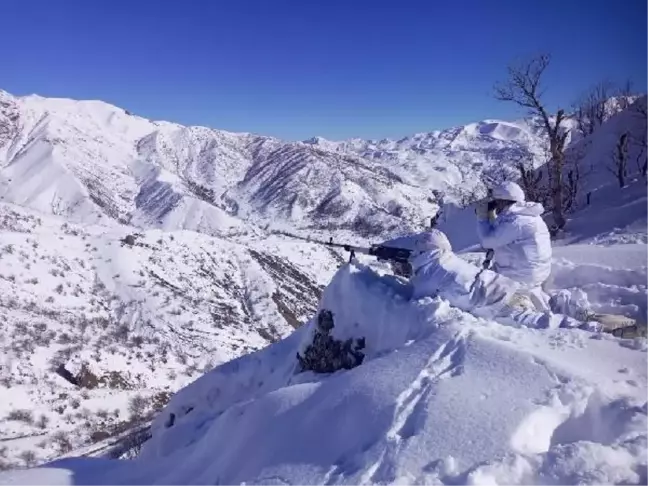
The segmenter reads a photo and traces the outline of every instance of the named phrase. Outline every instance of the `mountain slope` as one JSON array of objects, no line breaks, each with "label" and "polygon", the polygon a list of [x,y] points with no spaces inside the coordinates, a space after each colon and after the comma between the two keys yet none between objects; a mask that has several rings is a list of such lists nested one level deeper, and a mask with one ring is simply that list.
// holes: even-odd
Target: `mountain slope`
[{"label": "mountain slope", "polygon": [[[320,283],[335,267],[336,259],[325,249],[305,244],[294,245],[278,237],[244,245],[193,232],[149,230],[140,234],[125,226],[79,225],[0,202],[0,375],[2,391],[0,441],[11,448],[4,460],[17,465],[20,455],[31,450],[40,461],[57,455],[69,448],[98,440],[101,432],[131,421],[143,420],[173,392],[212,366],[260,348],[285,336],[311,316],[321,291]],[[130,403],[139,395],[143,404],[131,418]],[[279,245],[293,257],[290,261],[271,250]]]},{"label": "mountain slope", "polygon": [[366,267],[350,265],[340,269],[325,292],[319,307],[333,312],[335,338],[365,337],[364,362],[355,368],[326,375],[297,372],[295,354],[310,343],[317,318],[282,341],[213,370],[177,394],[153,423],[152,434],[137,461],[111,461],[103,459],[66,459],[38,469],[0,477],[4,483],[44,481],[54,484],[206,483],[303,484],[426,484],[613,483],[640,484],[646,480],[646,347],[640,343],[568,329],[537,331],[513,328],[471,317],[437,298],[408,302],[403,293],[405,287],[392,277],[380,277]]},{"label": "mountain slope", "polygon": [[44,98],[36,96],[16,97],[0,91],[0,199],[89,224],[110,219],[144,228],[190,229],[218,236],[258,234],[257,226],[347,230],[363,236],[417,227],[434,213],[437,207],[432,189],[441,190],[453,201],[460,185],[465,192],[480,187],[481,174],[501,170],[514,155],[539,156],[542,140],[527,122],[488,121],[398,140],[330,142],[320,139],[291,143],[271,138],[146,120],[102,102]]}]

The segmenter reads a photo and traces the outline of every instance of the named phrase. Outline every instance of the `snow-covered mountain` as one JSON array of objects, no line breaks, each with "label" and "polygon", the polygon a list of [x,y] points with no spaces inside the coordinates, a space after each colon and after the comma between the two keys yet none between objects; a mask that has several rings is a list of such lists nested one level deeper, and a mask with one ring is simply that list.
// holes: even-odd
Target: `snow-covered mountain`
[{"label": "snow-covered mountain", "polygon": [[417,226],[436,212],[434,189],[448,194],[451,201],[458,187],[467,192],[479,186],[482,174],[501,168],[520,154],[541,155],[542,140],[536,128],[526,121],[514,122],[488,121],[410,137],[400,140],[330,142],[320,138],[294,143],[257,135],[232,133],[201,127],[186,127],[171,123],[150,121],[103,102],[44,98],[37,96],[15,97],[0,91],[0,196],[3,200],[84,223],[118,221],[146,228],[189,229],[217,236],[250,235],[258,231],[254,225],[314,229],[344,229],[360,235],[375,235]]},{"label": "snow-covered mountain", "polygon": [[[641,476],[641,465],[624,432],[644,420],[634,407],[644,376],[634,368],[646,357],[641,344],[613,339],[592,342],[577,331],[542,334],[482,322],[439,303],[414,311],[396,296],[370,290],[395,283],[380,274],[386,265],[363,259],[373,269],[344,268],[322,298],[322,292],[347,256],[342,252],[282,235],[285,231],[368,244],[420,227],[437,210],[439,192],[448,206],[462,206],[469,195],[484,191],[484,179],[501,177],[521,157],[542,163],[545,144],[535,120],[486,121],[395,140],[337,142],[316,138],[302,142],[147,120],[103,102],[13,96],[0,90],[0,397],[0,467],[30,465],[64,455],[119,455],[134,433],[149,436],[148,422],[156,417],[143,457],[153,465],[168,460],[199,464],[175,475],[127,466],[98,463],[108,482],[167,481],[314,481],[318,482],[410,480],[460,482],[490,454],[545,454],[531,457],[506,456],[496,469],[512,462],[523,472],[509,480],[537,480],[566,444],[566,436],[610,447],[601,454],[631,454],[631,469]],[[627,109],[610,118],[594,135],[574,140],[569,150],[579,155],[584,172],[578,211],[572,215],[563,243],[580,243],[577,251],[567,245],[556,257],[557,285],[585,290],[597,310],[619,309],[636,318],[646,314],[645,266],[637,261],[646,244],[646,188],[637,163],[646,121]],[[550,379],[509,399],[531,425],[503,431],[505,415],[460,455],[442,448],[452,459],[426,472],[423,456],[405,455],[410,433],[429,445],[434,427],[424,422],[436,379],[462,368],[481,369],[494,360],[493,374],[470,371],[468,388],[483,378],[493,389],[505,389],[505,364],[545,359],[553,351],[547,366]],[[295,352],[322,304],[348,316],[343,326],[375,327],[384,346],[367,354],[367,366],[331,377],[293,376]],[[278,455],[234,472],[241,447],[280,441],[267,427],[287,430],[288,424],[265,410],[286,410],[286,420],[304,420],[290,439],[296,448],[274,448]],[[596,385],[594,377],[564,366],[572,347],[581,349],[577,363],[590,368],[589,352],[602,353],[619,363],[628,390]],[[326,429],[332,413],[348,413],[354,422],[371,409],[368,417],[394,415],[360,433],[362,447],[342,453],[338,440],[355,444],[350,436],[330,437]],[[475,243],[473,209],[446,212],[443,226],[457,250]],[[632,133],[627,187],[619,188],[608,169],[621,133]],[[349,403],[321,409],[321,417],[302,416],[298,404],[321,400],[332,393]],[[601,413],[606,424],[629,404],[633,411],[610,430],[589,436],[580,433]],[[308,448],[307,422],[332,445],[326,456]],[[490,430],[519,445],[475,452]],[[630,242],[624,250],[592,251],[593,261],[580,261],[588,245],[613,245]],[[537,443],[527,437],[530,430],[547,424],[557,438]],[[260,432],[231,417],[253,407]],[[449,369],[437,376],[420,359],[427,353]],[[205,469],[199,449],[222,456],[212,469]],[[593,403],[608,392],[622,400],[621,406]],[[562,405],[536,398],[556,387]],[[215,444],[213,436],[241,439],[235,448]],[[80,482],[99,481],[96,470],[88,476],[73,464]],[[431,332],[446,323],[461,339]],[[409,386],[401,368],[411,362],[415,377]],[[360,310],[352,312],[340,303],[355,296]],[[161,414],[156,415],[175,391],[189,384]],[[371,377],[385,373],[374,392]],[[580,399],[561,400],[575,389]],[[605,376],[608,384],[621,379],[614,373]],[[606,260],[621,260],[623,268],[614,268]],[[502,408],[503,402],[490,402],[488,410]],[[357,386],[357,397],[346,390]]]},{"label": "snow-covered mountain", "polygon": [[[339,258],[323,247],[272,237],[245,245],[194,232],[150,230],[139,233],[125,226],[81,225],[5,203],[0,203],[0,395],[0,452],[1,463],[21,463],[53,457],[84,444],[91,444],[141,422],[156,408],[163,405],[171,393],[214,366],[283,338],[312,316],[322,289]],[[133,400],[141,400],[138,412],[130,408]]]}]

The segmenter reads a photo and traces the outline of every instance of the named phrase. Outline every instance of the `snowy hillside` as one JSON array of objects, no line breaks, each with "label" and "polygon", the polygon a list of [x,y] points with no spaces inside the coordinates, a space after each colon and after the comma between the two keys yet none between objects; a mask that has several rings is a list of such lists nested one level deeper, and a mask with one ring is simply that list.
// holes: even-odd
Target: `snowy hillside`
[{"label": "snowy hillside", "polygon": [[[315,484],[643,484],[647,479],[646,341],[623,340],[579,330],[532,330],[506,326],[467,315],[437,298],[408,302],[406,285],[390,276],[382,277],[363,265],[348,265],[341,268],[324,293],[319,308],[332,311],[336,339],[364,339],[362,364],[350,370],[321,375],[299,371],[295,357],[311,341],[317,317],[282,341],[214,369],[178,393],[152,423],[152,438],[145,443],[139,458],[133,462],[92,458],[59,460],[43,468],[0,475],[0,482],[64,484],[200,483]],[[637,294],[645,312],[646,267],[628,269],[626,265],[645,253],[645,246],[637,246],[608,271],[599,262],[616,256],[613,248],[577,252],[580,257],[586,254],[599,270],[589,276],[611,284],[635,286],[642,281],[644,289]],[[573,274],[588,274],[578,259],[571,266],[556,268],[555,282],[582,285]],[[570,258],[568,252],[557,257]]]},{"label": "snowy hillside", "polygon": [[[337,260],[328,250],[302,243],[295,244],[276,237],[246,246],[193,232],[150,230],[139,234],[124,226],[79,225],[0,202],[0,386],[2,390],[0,439],[1,461],[16,464],[50,458],[83,444],[95,442],[116,430],[144,420],[155,407],[163,406],[170,394],[215,365],[260,348],[288,334],[312,315],[322,288]],[[139,409],[132,409],[134,397],[141,397]],[[71,374],[61,373],[61,365]]]},{"label": "snowy hillside", "polygon": [[367,244],[395,232],[418,227],[438,208],[431,190],[479,184],[479,174],[514,151],[534,150],[534,136],[521,124],[483,123],[394,142],[349,142],[342,144],[287,143],[271,138],[147,120],[100,101],[79,101],[36,96],[16,97],[0,90],[0,270],[2,385],[10,397],[0,405],[2,465],[40,462],[81,445],[87,446],[147,421],[153,409],[162,406],[170,394],[209,368],[277,340],[311,317],[320,292],[344,257],[327,249],[283,237],[273,231],[293,231]]}]

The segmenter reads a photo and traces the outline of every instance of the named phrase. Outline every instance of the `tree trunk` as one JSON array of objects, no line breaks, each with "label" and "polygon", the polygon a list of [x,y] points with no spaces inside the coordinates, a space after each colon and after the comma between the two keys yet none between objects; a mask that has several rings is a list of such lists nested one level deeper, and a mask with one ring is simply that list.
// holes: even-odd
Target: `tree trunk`
[{"label": "tree trunk", "polygon": [[551,144],[552,161],[551,159],[552,183],[552,202],[553,206],[552,211],[554,222],[558,231],[564,228],[566,221],[564,217],[563,202],[563,156],[562,152],[554,142],[552,139]]},{"label": "tree trunk", "polygon": [[619,167],[617,173],[617,177],[619,184],[620,188],[621,188],[625,187],[625,177],[623,171],[621,167]]},{"label": "tree trunk", "polygon": [[625,187],[626,168],[627,160],[627,146],[628,134],[624,133],[620,138],[617,147],[616,173],[619,184],[621,188]]}]

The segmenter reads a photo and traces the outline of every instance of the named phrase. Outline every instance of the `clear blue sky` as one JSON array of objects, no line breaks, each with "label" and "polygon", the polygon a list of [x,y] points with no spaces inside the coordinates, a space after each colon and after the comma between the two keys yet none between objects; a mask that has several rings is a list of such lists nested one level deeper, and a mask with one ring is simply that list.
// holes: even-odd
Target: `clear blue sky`
[{"label": "clear blue sky", "polygon": [[522,114],[513,106],[492,99],[492,84],[505,76],[507,63],[516,57],[547,51],[554,57],[546,79],[549,106],[567,105],[586,87],[606,77],[616,80],[632,79],[641,90],[646,91],[646,0],[292,0],[42,0],[4,0],[0,8],[0,88],[17,95],[36,93],[47,96],[105,100],[147,117],[296,139],[319,135],[332,139],[394,137],[456,125],[487,118],[513,118]]}]

